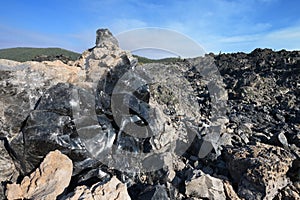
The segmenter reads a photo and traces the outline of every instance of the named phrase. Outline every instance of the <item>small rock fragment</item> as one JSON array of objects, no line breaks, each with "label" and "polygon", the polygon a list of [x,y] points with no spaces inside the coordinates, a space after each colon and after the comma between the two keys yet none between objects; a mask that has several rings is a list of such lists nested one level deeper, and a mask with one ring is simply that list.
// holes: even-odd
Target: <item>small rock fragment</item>
[{"label": "small rock fragment", "polygon": [[222,180],[213,177],[209,175],[206,174],[194,179],[193,179],[189,182],[186,183],[186,195],[189,197],[203,198],[214,199],[226,199],[225,193]]},{"label": "small rock fragment", "polygon": [[5,143],[8,141],[4,138],[2,139],[0,136],[0,199],[4,199],[4,189],[2,185],[3,182],[10,181],[14,181],[17,179],[18,173],[12,159],[9,155],[5,147]]},{"label": "small rock fragment", "polygon": [[78,186],[73,193],[69,195],[70,196],[65,199],[68,200],[79,200],[77,199],[86,200],[111,200],[109,199],[118,200],[129,200],[131,199],[127,191],[127,189],[126,185],[119,181],[116,177],[112,177],[110,181],[103,185],[99,185],[99,183],[94,184],[91,188],[87,188],[86,186]]},{"label": "small rock fragment", "polygon": [[49,153],[41,164],[39,168],[34,171],[30,176],[26,176],[20,184],[15,184],[17,183],[7,185],[7,200],[22,199],[38,199],[51,200],[55,199],[58,195],[62,193],[67,186],[68,186],[71,179],[73,165],[71,160],[67,156],[62,154],[60,151],[56,150]]}]

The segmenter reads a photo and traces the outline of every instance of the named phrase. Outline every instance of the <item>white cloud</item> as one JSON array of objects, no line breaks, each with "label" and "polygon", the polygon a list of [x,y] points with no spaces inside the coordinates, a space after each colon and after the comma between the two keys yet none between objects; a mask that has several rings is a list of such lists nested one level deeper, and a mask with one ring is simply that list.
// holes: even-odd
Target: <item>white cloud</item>
[{"label": "white cloud", "polygon": [[183,34],[169,29],[155,28],[142,28],[140,29],[136,29],[122,33],[117,35],[116,36],[119,41],[121,48],[133,51],[144,49],[151,49],[152,51],[156,49],[160,51],[164,50],[180,56],[184,58],[189,57],[194,57],[203,55],[205,53],[203,49],[199,44]]},{"label": "white cloud", "polygon": [[269,32],[265,32],[256,34],[248,35],[241,35],[230,37],[224,37],[217,35],[214,36],[215,40],[210,40],[207,45],[208,46],[208,50],[216,53],[220,51],[225,52],[237,52],[239,51],[250,52],[256,48],[270,48],[278,50],[284,49],[289,50],[300,50],[300,26],[296,26],[294,27],[288,27],[280,30],[276,30]]},{"label": "white cloud", "polygon": [[113,21],[111,26],[110,27],[111,31],[115,33],[118,33],[134,29],[145,27],[147,26],[147,23],[141,20],[135,19],[127,19],[123,18],[125,19],[118,19]]}]

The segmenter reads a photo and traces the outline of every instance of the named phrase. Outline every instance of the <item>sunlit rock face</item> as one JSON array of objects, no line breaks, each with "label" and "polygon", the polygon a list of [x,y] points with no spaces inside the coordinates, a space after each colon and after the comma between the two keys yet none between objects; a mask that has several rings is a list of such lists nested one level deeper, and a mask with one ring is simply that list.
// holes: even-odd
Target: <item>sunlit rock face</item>
[{"label": "sunlit rock face", "polygon": [[[47,160],[49,152],[58,150],[72,161],[72,170],[68,170],[71,180],[53,195],[59,199],[130,199],[185,199],[190,198],[227,199],[271,199],[298,198],[300,181],[299,173],[300,117],[299,99],[300,65],[300,52],[278,51],[257,49],[249,54],[243,53],[212,55],[170,62],[142,64],[127,51],[120,49],[117,41],[108,29],[98,29],[97,33],[96,46],[84,52],[77,61],[66,64],[58,60],[54,61],[28,62],[21,63],[7,60],[0,60],[0,172],[0,198],[5,196],[4,191],[11,191],[6,194],[9,199],[14,199],[12,186],[7,182],[15,182],[14,187],[22,188],[22,184],[16,180],[30,181],[30,174],[38,172]],[[32,198],[30,195],[21,190],[17,198]],[[64,170],[63,166],[55,165],[57,171]],[[48,176],[45,180],[56,189]],[[38,197],[45,198],[46,193],[40,192]]]},{"label": "sunlit rock face", "polygon": [[108,29],[98,29],[96,32],[96,47],[100,47],[106,45],[110,45],[119,46],[119,44],[117,40]]},{"label": "sunlit rock face", "polygon": [[73,167],[72,162],[66,155],[62,155],[60,151],[56,150],[49,153],[45,158],[39,167],[32,173],[24,178],[20,184],[13,183],[7,185],[7,200],[20,199],[43,199],[47,200],[56,199],[56,197],[60,195],[69,184],[71,179]]}]

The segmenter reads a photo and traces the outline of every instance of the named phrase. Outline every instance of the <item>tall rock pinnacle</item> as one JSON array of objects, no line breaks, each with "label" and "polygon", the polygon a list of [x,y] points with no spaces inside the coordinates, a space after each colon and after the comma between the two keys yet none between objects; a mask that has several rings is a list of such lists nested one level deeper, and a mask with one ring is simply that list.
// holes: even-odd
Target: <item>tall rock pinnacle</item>
[{"label": "tall rock pinnacle", "polygon": [[104,44],[108,44],[112,45],[111,44],[115,45],[119,47],[119,44],[117,40],[108,29],[98,29],[96,32],[96,45],[97,47],[101,47]]}]

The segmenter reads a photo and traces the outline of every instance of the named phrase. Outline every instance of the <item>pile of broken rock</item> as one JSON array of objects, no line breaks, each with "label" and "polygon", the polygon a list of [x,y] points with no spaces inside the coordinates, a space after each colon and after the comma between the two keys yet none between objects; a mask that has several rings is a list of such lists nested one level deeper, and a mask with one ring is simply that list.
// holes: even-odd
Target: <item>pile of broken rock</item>
[{"label": "pile of broken rock", "polygon": [[[98,29],[95,47],[84,52],[79,60],[67,63],[58,60],[37,62],[31,61],[21,63],[8,60],[0,60],[0,199],[145,199],[300,199],[300,52],[281,51],[277,52],[267,49],[257,49],[249,54],[242,53],[211,55],[169,63],[140,64],[129,52],[120,49],[117,41],[107,29]],[[172,152],[168,154],[161,154],[162,165],[156,169],[141,170],[141,163],[123,159],[127,154],[118,155],[118,152],[128,152],[135,155],[141,153],[147,154],[158,149]],[[217,66],[220,78],[203,76],[197,67],[201,63]],[[223,113],[213,121],[215,96],[222,102]],[[146,136],[138,139],[126,133],[133,125],[139,124],[139,131]],[[210,79],[214,79],[216,95],[212,95],[209,87]],[[190,144],[182,153],[178,154],[181,144]],[[84,109],[78,111],[78,107],[93,108],[93,115]],[[122,114],[126,108],[130,111],[126,116]],[[100,154],[105,155],[105,159],[98,159]],[[122,94],[118,85],[124,85]],[[173,146],[168,145],[170,141],[176,141]],[[218,136],[213,132],[217,126]],[[126,85],[129,78],[132,85]],[[179,91],[181,98],[176,97]],[[114,116],[114,112],[120,115]]]}]

